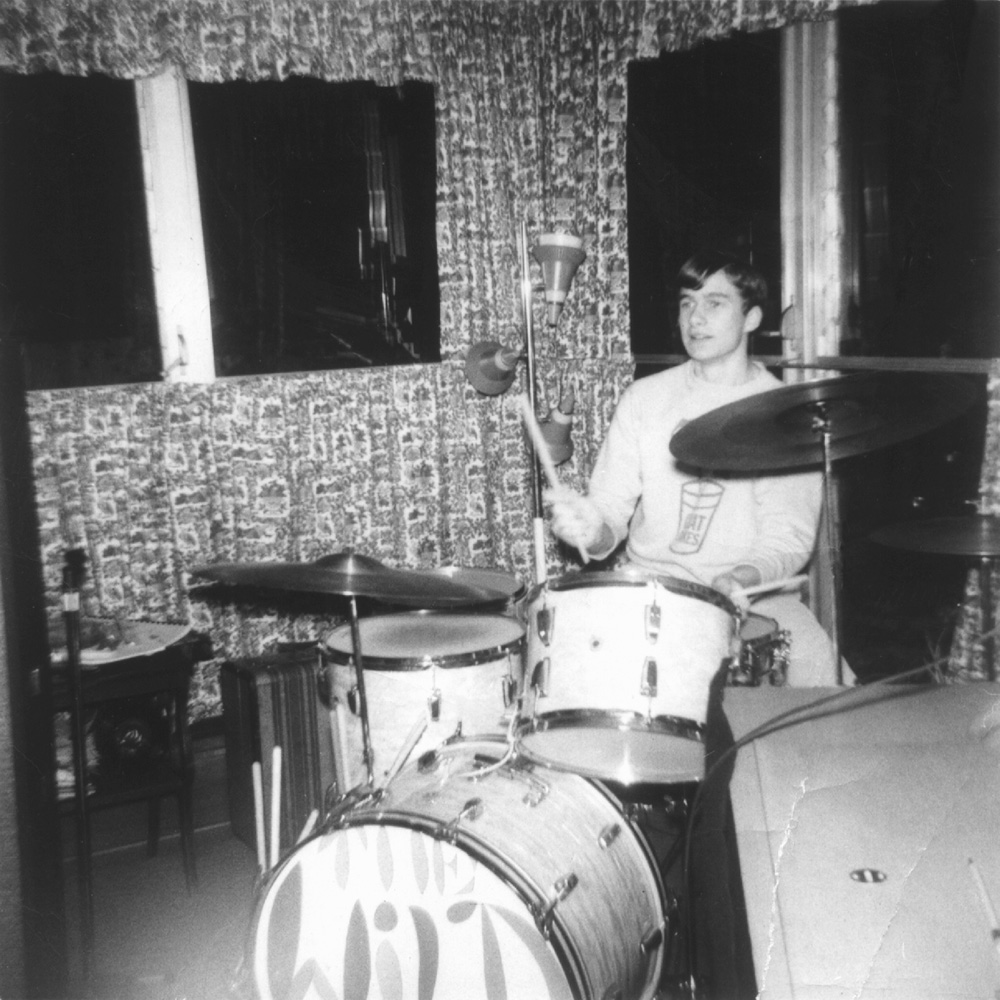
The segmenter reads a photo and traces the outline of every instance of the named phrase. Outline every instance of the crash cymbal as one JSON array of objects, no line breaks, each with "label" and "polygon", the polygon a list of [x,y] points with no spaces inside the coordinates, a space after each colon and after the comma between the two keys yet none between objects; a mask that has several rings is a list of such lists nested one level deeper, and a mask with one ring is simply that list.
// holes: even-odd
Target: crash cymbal
[{"label": "crash cymbal", "polygon": [[938,554],[980,558],[990,558],[1000,556],[1000,517],[980,514],[929,519],[921,521],[905,522],[877,529],[869,537],[879,544],[918,553]]},{"label": "crash cymbal", "polygon": [[[467,602],[466,607],[484,610],[492,607],[501,608],[505,606],[511,601],[519,600],[526,592],[526,588],[514,575],[501,570],[471,567],[446,566],[424,571],[413,571],[418,575],[426,576],[437,579],[443,577],[457,584],[474,591],[480,595],[477,599]],[[405,607],[422,609],[427,607],[422,596],[411,599],[405,599],[385,602]]]},{"label": "crash cymbal", "polygon": [[402,604],[419,601],[422,608],[458,608],[502,598],[502,594],[456,582],[444,576],[433,576],[413,571],[393,569],[370,557],[344,552],[322,557],[312,563],[278,562],[209,564],[192,568],[191,574],[228,586],[274,589],[299,593],[370,597]]},{"label": "crash cymbal", "polygon": [[979,394],[975,382],[959,375],[929,373],[865,372],[779,387],[718,408],[686,424],[671,438],[670,451],[681,462],[698,468],[726,472],[762,472],[824,465],[823,433],[817,427],[817,417],[825,420],[829,428],[831,461],[867,452],[915,437],[962,414],[975,402]]},{"label": "crash cymbal", "polygon": [[444,576],[455,582],[493,592],[499,592],[506,598],[517,600],[525,593],[526,587],[514,574],[498,569],[477,567],[447,566],[425,571],[434,576]]}]

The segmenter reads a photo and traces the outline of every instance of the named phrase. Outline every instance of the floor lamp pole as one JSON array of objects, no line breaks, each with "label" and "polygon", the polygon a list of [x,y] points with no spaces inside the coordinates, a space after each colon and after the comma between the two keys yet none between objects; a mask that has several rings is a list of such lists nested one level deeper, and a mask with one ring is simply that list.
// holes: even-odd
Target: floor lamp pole
[{"label": "floor lamp pole", "polygon": [[[527,371],[527,394],[532,414],[536,414],[536,378],[532,296],[533,292],[528,254],[527,223],[521,220],[519,234],[519,254],[521,278],[521,295],[524,318],[525,352]],[[544,513],[542,495],[542,481],[540,464],[536,452],[531,448],[531,475],[535,572],[535,582],[539,584],[547,580],[547,563],[545,553]]]}]

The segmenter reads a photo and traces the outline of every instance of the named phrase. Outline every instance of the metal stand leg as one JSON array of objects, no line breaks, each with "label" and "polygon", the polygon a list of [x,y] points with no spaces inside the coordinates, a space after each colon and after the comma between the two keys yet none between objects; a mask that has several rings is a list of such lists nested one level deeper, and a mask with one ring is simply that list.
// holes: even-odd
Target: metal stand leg
[{"label": "metal stand leg", "polygon": [[367,783],[370,788],[374,786],[375,777],[374,768],[374,754],[372,746],[366,694],[361,640],[356,596],[351,595],[350,600],[351,627],[359,705],[359,713],[362,725],[363,753],[367,776]]},{"label": "metal stand leg", "polygon": [[66,636],[67,660],[71,694],[70,713],[75,785],[74,814],[75,818],[81,949],[81,970],[84,980],[89,979],[94,937],[94,912],[92,882],[91,840],[87,796],[87,753],[81,670],[80,588],[83,580],[85,555],[81,549],[67,551],[63,575],[63,607]]},{"label": "metal stand leg", "polygon": [[843,685],[843,669],[840,651],[841,643],[840,606],[842,582],[838,503],[835,480],[833,475],[831,451],[831,422],[827,407],[820,402],[813,405],[813,429],[822,436],[824,501],[826,517],[826,532],[832,579],[832,597],[830,609],[832,643],[837,685]]}]

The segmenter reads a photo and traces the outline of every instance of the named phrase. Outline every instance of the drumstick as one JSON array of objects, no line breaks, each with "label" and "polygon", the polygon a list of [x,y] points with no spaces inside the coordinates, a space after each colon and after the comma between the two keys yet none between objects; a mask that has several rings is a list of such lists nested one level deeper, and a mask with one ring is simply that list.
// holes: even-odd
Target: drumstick
[{"label": "drumstick", "polygon": [[274,746],[272,752],[271,817],[270,867],[277,866],[280,845],[281,791],[281,746]]},{"label": "drumstick", "polygon": [[540,463],[552,489],[557,491],[562,487],[556,468],[541,430],[526,394],[522,394],[518,399],[521,410],[522,418],[528,431]]},{"label": "drumstick", "polygon": [[794,584],[797,586],[808,581],[808,575],[800,575],[786,578],[768,583],[764,583],[743,588],[741,588],[734,593],[734,596],[750,596],[774,590],[784,589]]},{"label": "drumstick", "polygon": [[256,831],[256,847],[259,867],[262,873],[266,872],[266,859],[265,826],[263,806],[263,788],[261,763],[255,760],[252,765],[252,776],[254,800]]},{"label": "drumstick", "polygon": [[[539,426],[527,395],[523,393],[518,399],[522,418],[533,444],[535,452],[549,482],[550,489],[557,492],[563,489],[554,463],[543,435]],[[585,564],[589,562],[589,558],[583,546],[576,546],[582,560]]]}]

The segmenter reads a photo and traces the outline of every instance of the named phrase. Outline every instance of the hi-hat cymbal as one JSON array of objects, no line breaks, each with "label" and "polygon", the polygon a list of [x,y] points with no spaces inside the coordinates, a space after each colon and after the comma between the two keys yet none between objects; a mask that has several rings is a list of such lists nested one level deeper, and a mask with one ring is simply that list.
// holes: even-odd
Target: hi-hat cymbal
[{"label": "hi-hat cymbal", "polygon": [[1000,556],[1000,517],[980,514],[928,519],[920,521],[904,522],[878,529],[871,533],[870,538],[879,544],[918,553],[949,555],[980,558],[990,558]]},{"label": "hi-hat cymbal", "polygon": [[864,372],[779,387],[712,410],[682,427],[670,441],[670,451],[681,462],[699,468],[725,472],[762,472],[824,465],[823,435],[817,426],[817,418],[823,418],[829,429],[831,461],[870,451],[915,437],[962,414],[975,402],[979,394],[975,382],[960,375],[934,373]]},{"label": "hi-hat cymbal", "polygon": [[345,552],[323,557],[310,563],[280,562],[238,563],[220,563],[193,567],[191,574],[228,586],[274,589],[299,593],[370,597],[402,603],[418,602],[424,608],[459,608],[502,598],[503,594],[456,582],[446,577],[390,568],[370,557]]}]

